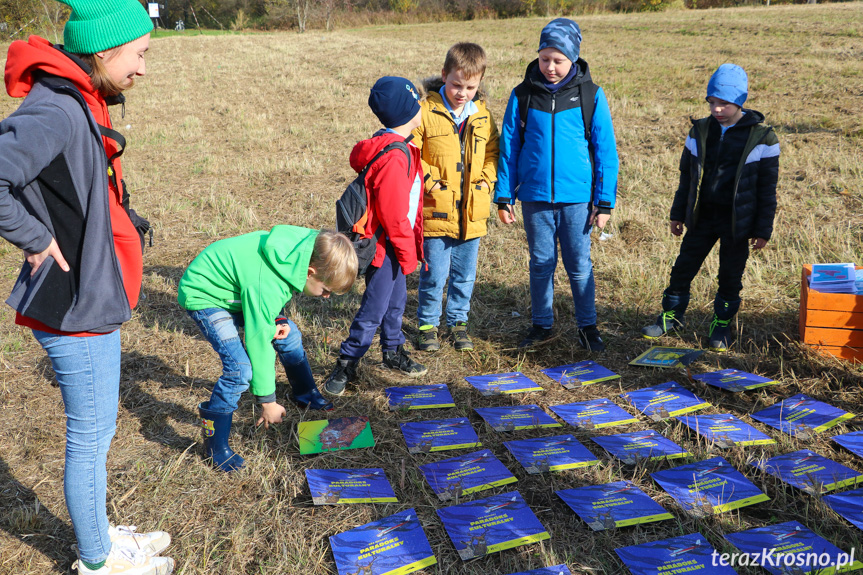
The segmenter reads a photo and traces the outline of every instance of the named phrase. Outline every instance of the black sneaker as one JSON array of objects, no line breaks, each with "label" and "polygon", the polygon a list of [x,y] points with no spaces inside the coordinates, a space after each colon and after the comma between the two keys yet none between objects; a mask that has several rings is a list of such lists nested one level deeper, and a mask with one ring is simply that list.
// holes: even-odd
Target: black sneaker
[{"label": "black sneaker", "polygon": [[324,392],[330,395],[337,396],[341,396],[344,392],[347,383],[356,380],[357,374],[357,360],[352,360],[343,358],[339,358],[333,370],[325,381],[323,388]]},{"label": "black sneaker", "polygon": [[440,342],[438,338],[438,328],[435,326],[420,326],[419,333],[417,340],[417,349],[420,351],[428,352],[440,350]]},{"label": "black sneaker", "polygon": [[720,320],[715,313],[709,328],[709,350],[716,352],[727,352],[732,340],[730,324],[730,320]]},{"label": "black sneaker", "polygon": [[419,377],[429,372],[427,367],[412,360],[409,353],[402,346],[398,346],[397,350],[383,351],[383,366],[392,369],[396,369],[411,377]]},{"label": "black sneaker", "polygon": [[524,338],[518,345],[518,349],[522,349],[529,348],[546,341],[552,337],[552,328],[544,328],[534,324]]},{"label": "black sneaker", "polygon": [[474,346],[467,332],[467,322],[458,322],[450,329],[450,333],[453,340],[453,348],[458,351],[472,350]]},{"label": "black sneaker", "polygon": [[601,352],[605,350],[605,345],[598,330],[594,324],[583,328],[579,328],[578,333],[579,342],[582,347],[588,351]]}]

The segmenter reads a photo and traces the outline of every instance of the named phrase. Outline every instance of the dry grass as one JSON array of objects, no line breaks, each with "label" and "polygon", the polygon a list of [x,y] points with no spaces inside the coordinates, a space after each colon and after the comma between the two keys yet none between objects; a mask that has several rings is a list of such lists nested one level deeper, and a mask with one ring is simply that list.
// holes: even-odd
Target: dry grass
[{"label": "dry grass", "polygon": [[[319,417],[289,408],[289,423],[267,431],[254,428],[251,402],[244,400],[236,418],[235,447],[248,459],[249,470],[228,477],[214,472],[201,462],[195,406],[207,397],[220,369],[215,355],[175,302],[176,284],[189,260],[213,240],[283,223],[316,227],[332,222],[334,200],[352,175],[346,159],[352,144],[377,128],[365,104],[370,84],[382,74],[420,78],[439,70],[446,47],[466,38],[483,44],[491,57],[487,80],[493,113],[501,118],[508,94],[533,56],[542,19],[377,27],[322,33],[170,37],[153,40],[147,76],[129,95],[126,118],[114,121],[131,143],[124,162],[135,206],[155,223],[157,244],[146,253],[144,286],[147,296],[123,331],[124,358],[118,431],[109,460],[109,508],[112,521],[169,530],[179,573],[335,573],[326,537],[408,507],[416,507],[444,573],[507,573],[566,561],[574,573],[622,573],[613,548],[700,530],[717,547],[724,547],[721,534],[797,518],[846,550],[862,549],[860,533],[814,498],[787,488],[744,465],[748,459],[809,447],[860,470],[863,464],[824,437],[805,443],[771,432],[779,446],[722,452],[773,498],[770,502],[707,519],[691,519],[649,479],[648,472],[667,463],[625,468],[598,450],[585,431],[574,433],[604,461],[600,467],[528,477],[500,443],[515,436],[491,432],[472,411],[473,407],[519,402],[549,405],[598,397],[686,376],[679,372],[630,368],[626,362],[646,347],[637,329],[653,315],[679,243],[666,232],[666,220],[689,116],[704,116],[703,91],[711,71],[725,60],[744,65],[752,79],[751,102],[777,129],[783,147],[777,232],[768,249],[750,259],[738,324],[740,343],[728,356],[704,354],[696,370],[733,366],[777,378],[784,385],[742,394],[695,388],[720,411],[745,415],[800,391],[854,412],[860,408],[862,369],[817,356],[795,344],[800,264],[820,260],[863,262],[863,111],[863,46],[858,25],[860,4],[583,17],[583,53],[611,102],[622,162],[619,206],[612,221],[613,240],[594,244],[600,323],[610,345],[601,362],[623,375],[619,384],[598,384],[579,391],[564,391],[538,370],[587,357],[573,341],[572,304],[564,274],[559,273],[556,309],[561,338],[534,353],[519,357],[511,350],[529,321],[527,253],[523,229],[494,226],[482,244],[472,323],[477,350],[459,356],[449,348],[426,359],[432,370],[422,381],[448,383],[459,406],[453,410],[409,416],[387,412],[381,388],[396,381],[370,365],[380,354],[373,348],[359,387],[338,402],[337,415],[369,414],[378,443],[375,448],[309,457],[298,456],[294,423]],[[0,573],[62,573],[71,561],[72,534],[62,497],[63,405],[44,354],[4,306],[0,320]],[[517,474],[517,486],[552,535],[551,540],[462,565],[433,511],[440,505],[415,468],[429,457],[409,455],[398,430],[398,421],[469,415],[487,445]],[[555,497],[553,490],[624,478],[633,480],[675,513],[678,520],[595,535]],[[313,508],[302,471],[307,467],[384,466],[401,501],[397,504]],[[329,302],[297,297],[290,310],[303,331],[314,371],[322,378],[332,364],[360,299],[356,292]],[[466,375],[520,369],[541,384],[545,392],[509,398],[482,398],[461,379]],[[714,255],[695,283],[691,327],[681,343],[701,345],[718,265]],[[701,459],[717,453],[673,422],[650,425],[687,446]],[[0,243],[0,292],[8,291],[17,273],[20,254]],[[410,278],[406,331],[415,334],[416,276]],[[0,98],[0,116],[13,112],[18,102]],[[518,438],[549,434],[527,431]]]}]

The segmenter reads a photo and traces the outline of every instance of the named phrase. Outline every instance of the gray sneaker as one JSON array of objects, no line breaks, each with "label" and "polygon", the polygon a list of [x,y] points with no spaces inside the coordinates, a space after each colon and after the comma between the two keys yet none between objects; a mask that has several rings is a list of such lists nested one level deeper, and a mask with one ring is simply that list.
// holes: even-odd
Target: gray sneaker
[{"label": "gray sneaker", "polygon": [[438,329],[436,326],[424,325],[419,328],[419,335],[417,339],[417,348],[419,351],[430,352],[440,350],[440,342],[438,336]]},{"label": "gray sneaker", "polygon": [[450,329],[450,333],[453,340],[453,348],[458,351],[473,350],[474,346],[468,334],[466,322],[458,322]]}]

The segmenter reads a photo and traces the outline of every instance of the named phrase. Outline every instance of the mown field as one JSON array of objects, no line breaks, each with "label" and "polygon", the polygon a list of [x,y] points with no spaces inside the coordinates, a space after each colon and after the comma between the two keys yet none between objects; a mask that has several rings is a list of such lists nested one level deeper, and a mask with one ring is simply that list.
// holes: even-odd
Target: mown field
[{"label": "mown field", "polygon": [[[575,342],[572,302],[564,272],[559,269],[555,305],[559,337],[531,354],[516,354],[515,345],[529,324],[528,255],[523,228],[493,225],[482,245],[471,323],[476,349],[460,356],[450,348],[422,358],[431,369],[419,382],[450,384],[457,408],[420,414],[388,412],[382,388],[404,382],[375,367],[381,352],[373,346],[361,371],[361,382],[340,399],[330,416],[369,415],[377,442],[375,448],[300,457],[295,423],[321,418],[288,405],[288,421],[267,431],[254,425],[254,405],[246,398],[235,417],[234,447],[248,460],[248,470],[227,477],[202,463],[196,405],[207,398],[221,368],[214,353],[176,302],[176,285],[190,259],[214,240],[281,224],[321,227],[334,222],[333,202],[353,175],[346,160],[353,143],[377,129],[366,103],[369,87],[380,75],[402,75],[415,79],[439,73],[446,48],[461,39],[480,42],[490,55],[486,81],[492,113],[500,120],[510,91],[533,56],[545,18],[366,28],[328,33],[155,37],[147,59],[148,75],[128,95],[125,119],[115,110],[115,125],[130,141],[123,163],[135,207],[156,225],[155,245],[145,255],[144,299],[122,332],[124,352],[118,432],[109,457],[109,512],[112,522],[171,532],[178,574],[336,573],[327,537],[411,507],[416,509],[439,563],[427,572],[492,575],[566,562],[573,573],[625,574],[614,548],[700,531],[719,550],[730,550],[722,534],[797,519],[846,551],[863,552],[861,534],[816,497],[803,494],[755,471],[747,462],[806,447],[862,471],[863,462],[830,441],[829,436],[863,427],[862,417],[804,442],[754,423],[779,441],[775,446],[730,449],[720,452],[771,498],[769,502],[707,518],[692,519],[648,475],[683,461],[624,467],[589,440],[594,435],[653,428],[690,449],[698,461],[721,453],[672,420],[587,433],[566,427],[602,460],[598,467],[529,477],[502,445],[503,440],[553,435],[557,430],[495,433],[472,411],[475,407],[529,403],[544,406],[602,397],[671,380],[683,383],[713,405],[708,412],[746,415],[801,392],[855,413],[863,402],[861,367],[818,356],[796,342],[801,264],[818,261],[863,261],[863,44],[860,3],[582,17],[583,54],[611,103],[621,160],[620,190],[607,241],[593,243],[599,318],[609,349],[599,360],[622,378],[567,392],[538,370],[588,358]],[[765,250],[752,256],[744,280],[744,303],[736,323],[737,343],[729,355],[703,354],[692,369],[739,368],[777,379],[782,385],[734,395],[688,381],[684,372],[630,367],[627,362],[648,347],[638,331],[655,313],[680,241],[668,234],[666,220],[690,116],[707,115],[703,92],[710,74],[722,62],[740,63],[750,74],[750,106],[764,113],[779,135],[782,151],[776,235]],[[28,332],[13,325],[13,313],[4,305],[0,321],[0,573],[62,573],[70,566],[74,539],[63,500],[64,409],[49,363]],[[445,455],[409,455],[397,426],[400,421],[469,416],[482,440],[518,477],[516,487],[551,534],[552,539],[462,564],[434,511],[441,506],[416,467]],[[555,490],[624,479],[633,481],[675,514],[675,520],[595,534],[554,495]],[[288,310],[301,329],[314,372],[321,382],[335,360],[362,292],[359,285],[352,293],[326,301],[296,297]],[[399,498],[399,504],[313,507],[303,470],[332,467],[384,467]],[[687,333],[665,344],[705,345],[718,262],[714,254],[695,283]],[[544,388],[544,392],[485,399],[465,383],[464,375],[522,370]],[[8,292],[18,272],[22,254],[4,242],[0,246],[0,294]],[[410,277],[405,332],[415,336],[416,275]],[[12,113],[18,102],[0,96],[0,116]],[[510,490],[507,486],[468,498]]]}]

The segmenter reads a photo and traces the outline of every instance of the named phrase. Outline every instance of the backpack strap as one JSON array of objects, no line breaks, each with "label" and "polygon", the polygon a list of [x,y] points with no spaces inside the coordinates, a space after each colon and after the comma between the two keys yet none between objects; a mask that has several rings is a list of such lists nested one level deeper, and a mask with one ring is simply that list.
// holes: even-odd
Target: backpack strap
[{"label": "backpack strap", "polygon": [[592,121],[595,110],[595,99],[598,92],[598,86],[589,80],[579,84],[579,93],[584,129],[584,135],[588,145],[589,156],[591,167],[591,200],[592,202],[595,189],[595,148],[592,141]]},{"label": "backpack strap", "polygon": [[515,95],[518,106],[520,120],[519,127],[519,135],[521,144],[523,147],[525,136],[526,126],[528,115],[528,111],[530,106],[531,96],[530,84],[525,80],[517,86],[514,90]]}]

